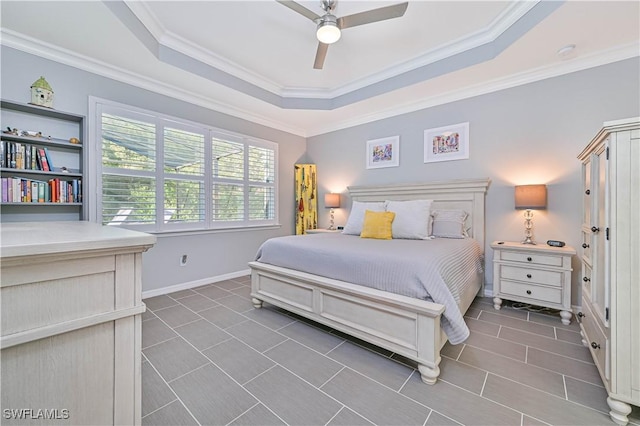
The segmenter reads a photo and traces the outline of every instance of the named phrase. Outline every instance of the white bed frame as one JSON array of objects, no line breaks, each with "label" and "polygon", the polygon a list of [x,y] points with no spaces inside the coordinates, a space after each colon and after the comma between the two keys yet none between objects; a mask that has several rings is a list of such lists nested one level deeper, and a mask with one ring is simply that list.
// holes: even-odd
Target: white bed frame
[{"label": "white bed frame", "polygon": [[[439,375],[440,351],[447,339],[440,326],[440,318],[445,309],[443,305],[298,271],[254,261],[249,263],[251,270],[251,295],[254,306],[259,309],[264,301],[394,352],[417,362],[422,381],[428,384],[435,384]],[[473,179],[414,184],[348,187],[352,200],[367,201],[433,199],[432,209],[463,209],[469,214],[466,226],[471,237],[477,240],[483,252],[485,245],[485,196],[490,179]],[[478,292],[483,292],[484,274],[478,274],[477,281],[465,294],[461,295],[460,310],[465,313]]]}]

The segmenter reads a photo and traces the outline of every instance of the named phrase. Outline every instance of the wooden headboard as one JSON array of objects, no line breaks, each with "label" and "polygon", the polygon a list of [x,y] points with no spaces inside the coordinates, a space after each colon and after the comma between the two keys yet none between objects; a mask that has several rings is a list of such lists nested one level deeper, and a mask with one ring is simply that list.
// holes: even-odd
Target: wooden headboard
[{"label": "wooden headboard", "polygon": [[369,186],[349,186],[348,191],[351,199],[364,202],[369,201],[433,199],[432,209],[461,209],[468,213],[465,225],[470,237],[476,239],[484,253],[485,241],[485,196],[491,179],[484,179],[471,179],[442,181],[425,183]]}]

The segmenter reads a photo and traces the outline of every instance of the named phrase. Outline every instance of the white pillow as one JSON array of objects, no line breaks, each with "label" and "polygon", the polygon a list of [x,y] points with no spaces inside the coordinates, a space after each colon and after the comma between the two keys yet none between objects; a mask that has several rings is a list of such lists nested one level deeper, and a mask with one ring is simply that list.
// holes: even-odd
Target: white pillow
[{"label": "white pillow", "polygon": [[392,233],[394,239],[425,239],[429,238],[429,226],[431,211],[430,211],[433,200],[387,201],[385,203],[385,210],[395,213],[395,218],[392,224]]},{"label": "white pillow", "polygon": [[385,212],[384,202],[365,202],[353,201],[350,213],[347,221],[342,232],[343,234],[360,235],[362,231],[364,220],[364,215],[366,210],[378,212]]},{"label": "white pillow", "polygon": [[461,239],[467,237],[464,225],[468,214],[462,210],[435,210],[432,214],[433,218],[432,231],[432,236],[440,238],[456,238]]}]

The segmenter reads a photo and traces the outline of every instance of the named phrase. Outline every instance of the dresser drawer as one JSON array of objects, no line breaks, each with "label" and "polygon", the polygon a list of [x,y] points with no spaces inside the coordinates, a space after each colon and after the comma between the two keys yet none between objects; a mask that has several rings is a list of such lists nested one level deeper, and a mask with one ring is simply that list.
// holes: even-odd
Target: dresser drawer
[{"label": "dresser drawer", "polygon": [[580,321],[584,340],[586,341],[596,364],[601,374],[607,382],[607,388],[609,388],[610,373],[608,370],[608,365],[607,358],[609,350],[609,341],[599,325],[596,317],[589,308],[589,301],[583,297],[582,300],[582,311],[583,315]]},{"label": "dresser drawer", "polygon": [[534,305],[538,301],[546,302],[556,304],[562,304],[562,290],[559,288],[553,288],[514,282],[505,280],[500,280],[500,295],[508,298],[508,296],[516,296],[519,298],[528,298]]},{"label": "dresser drawer", "polygon": [[563,265],[563,261],[561,256],[553,256],[537,254],[525,253],[504,250],[500,252],[500,260],[507,261],[520,262],[528,264],[551,266],[561,267]]},{"label": "dresser drawer", "polygon": [[547,285],[558,286],[558,287],[562,286],[563,273],[561,272],[544,270],[522,267],[518,267],[503,265],[501,265],[499,278],[504,279],[523,281]]}]

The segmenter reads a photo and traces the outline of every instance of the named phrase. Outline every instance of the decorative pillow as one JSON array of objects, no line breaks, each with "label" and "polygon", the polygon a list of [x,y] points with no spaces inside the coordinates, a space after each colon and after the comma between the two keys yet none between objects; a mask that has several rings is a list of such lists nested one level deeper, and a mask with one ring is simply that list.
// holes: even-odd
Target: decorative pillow
[{"label": "decorative pillow", "polygon": [[350,213],[347,222],[344,227],[342,234],[360,235],[362,230],[364,220],[365,210],[381,212],[385,211],[384,202],[365,202],[353,201]]},{"label": "decorative pillow", "polygon": [[457,238],[459,239],[467,237],[464,225],[468,214],[462,210],[435,210],[432,214],[433,218],[432,233],[433,237],[446,238]]},{"label": "decorative pillow", "polygon": [[385,209],[396,213],[392,226],[393,238],[400,239],[425,239],[429,238],[430,234],[429,230],[431,211],[430,211],[433,200],[387,201],[385,203]]},{"label": "decorative pillow", "polygon": [[394,212],[378,212],[366,210],[364,216],[364,221],[362,231],[360,235],[361,238],[385,239],[389,240],[392,239],[392,224],[394,220],[395,214]]}]

